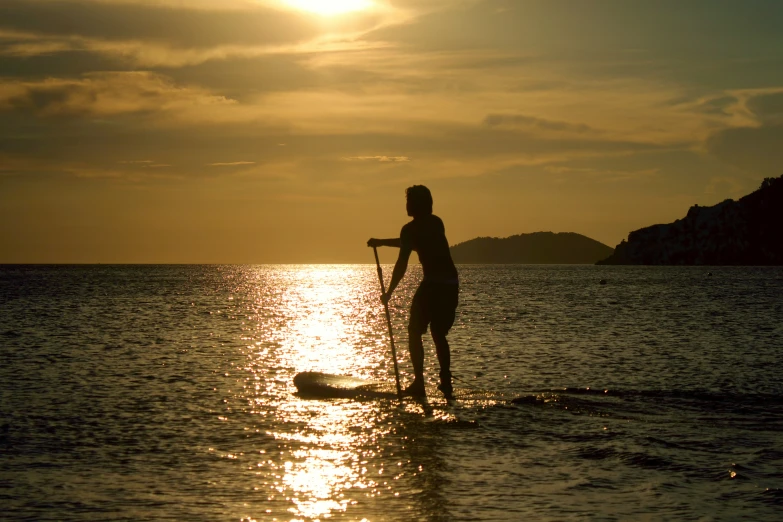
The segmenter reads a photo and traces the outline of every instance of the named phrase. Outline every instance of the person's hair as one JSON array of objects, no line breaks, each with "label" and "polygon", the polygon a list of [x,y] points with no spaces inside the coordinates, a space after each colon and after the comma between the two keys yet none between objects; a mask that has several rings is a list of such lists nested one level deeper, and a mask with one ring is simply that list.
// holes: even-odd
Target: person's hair
[{"label": "person's hair", "polygon": [[425,215],[432,214],[433,199],[431,193],[427,187],[422,185],[415,185],[406,189],[406,196],[412,215]]}]

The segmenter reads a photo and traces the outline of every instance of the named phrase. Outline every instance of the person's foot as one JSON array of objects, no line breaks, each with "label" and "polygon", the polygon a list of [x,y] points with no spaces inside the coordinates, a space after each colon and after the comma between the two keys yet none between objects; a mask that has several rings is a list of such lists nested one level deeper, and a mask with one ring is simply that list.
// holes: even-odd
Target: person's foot
[{"label": "person's foot", "polygon": [[448,400],[454,400],[453,387],[451,383],[447,382],[442,382],[437,388],[443,393],[444,397]]},{"label": "person's foot", "polygon": [[414,380],[413,383],[403,390],[403,396],[420,397],[425,397],[426,393],[424,384],[423,380]]}]

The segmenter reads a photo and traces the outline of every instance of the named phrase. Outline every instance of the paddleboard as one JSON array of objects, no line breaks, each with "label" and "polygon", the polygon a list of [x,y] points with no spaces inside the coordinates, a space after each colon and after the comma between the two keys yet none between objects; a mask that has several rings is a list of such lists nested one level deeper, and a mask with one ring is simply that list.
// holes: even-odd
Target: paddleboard
[{"label": "paddleboard", "polygon": [[294,377],[293,381],[301,397],[325,399],[331,398],[372,399],[397,399],[397,394],[394,384],[374,381],[369,381],[352,377],[316,372],[301,372]]},{"label": "paddleboard", "polygon": [[[292,379],[300,397],[311,399],[332,399],[336,398],[359,399],[397,399],[396,386],[391,382],[382,382],[359,379],[354,377],[316,372],[300,372]],[[506,402],[524,403],[531,399],[535,401],[535,397],[526,397],[512,401],[495,393],[484,390],[455,388],[454,393],[457,399],[445,400],[437,389],[428,387],[426,398],[405,397],[407,399],[423,401],[458,408],[461,402],[479,403]]]}]

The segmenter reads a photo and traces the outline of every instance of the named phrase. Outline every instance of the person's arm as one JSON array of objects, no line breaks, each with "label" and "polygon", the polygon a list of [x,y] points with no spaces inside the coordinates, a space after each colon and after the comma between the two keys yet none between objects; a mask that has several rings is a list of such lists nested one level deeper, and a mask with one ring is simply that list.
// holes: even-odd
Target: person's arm
[{"label": "person's arm", "polygon": [[411,243],[409,240],[405,240],[405,233],[403,229],[398,245],[400,249],[398,257],[394,267],[391,280],[387,292],[381,298],[386,304],[391,297],[392,294],[405,275],[412,250]]},{"label": "person's arm", "polygon": [[372,238],[367,241],[367,247],[379,247],[384,246],[391,247],[400,248],[401,244],[400,238],[380,239]]},{"label": "person's arm", "polygon": [[389,284],[389,287],[386,293],[382,298],[386,303],[390,299],[392,294],[405,275],[407,269],[409,257],[411,253],[410,249],[401,248],[399,254],[399,255],[394,267],[391,280]]}]

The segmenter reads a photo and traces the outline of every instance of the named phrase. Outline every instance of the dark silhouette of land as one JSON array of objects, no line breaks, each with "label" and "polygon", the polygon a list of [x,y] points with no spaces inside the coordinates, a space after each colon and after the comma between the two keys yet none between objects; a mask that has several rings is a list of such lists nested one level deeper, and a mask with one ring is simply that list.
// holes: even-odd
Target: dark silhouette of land
[{"label": "dark silhouette of land", "polygon": [[468,264],[592,264],[612,254],[612,248],[588,237],[574,233],[536,232],[538,233],[522,234],[504,238],[479,237],[451,247],[451,254],[455,263]]},{"label": "dark silhouette of land", "polygon": [[631,232],[627,241],[620,242],[612,255],[597,264],[673,265],[783,265],[783,176],[776,178],[766,178],[758,190],[736,201],[730,199],[711,207],[692,206],[685,217],[672,223],[655,225]]}]

